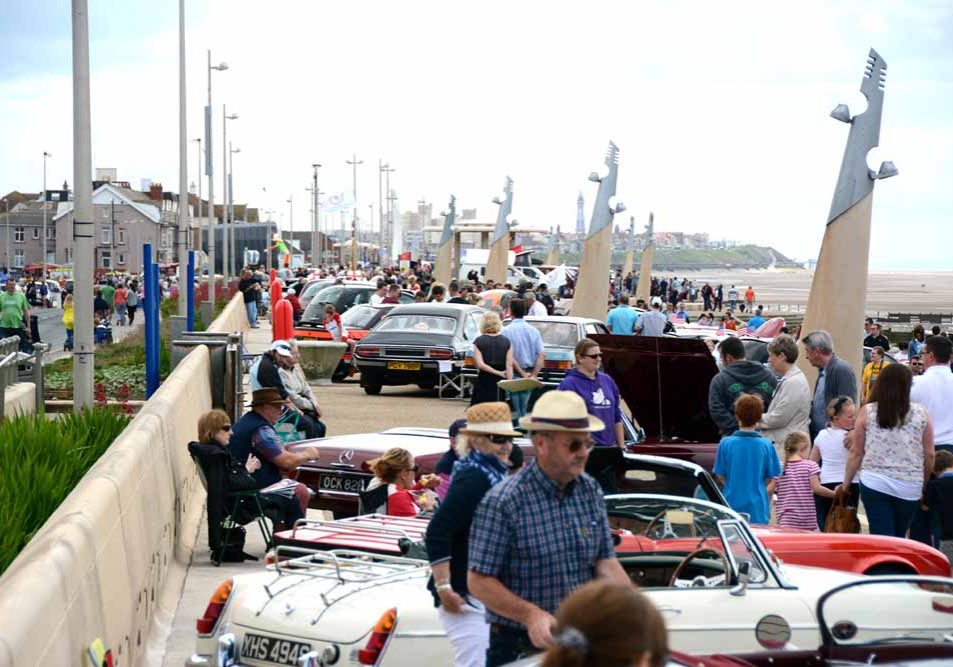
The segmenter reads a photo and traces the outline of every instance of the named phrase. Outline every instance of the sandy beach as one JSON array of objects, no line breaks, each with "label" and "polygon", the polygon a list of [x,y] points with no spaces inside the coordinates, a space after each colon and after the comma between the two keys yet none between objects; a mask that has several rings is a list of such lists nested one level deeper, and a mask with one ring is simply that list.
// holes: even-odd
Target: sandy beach
[{"label": "sandy beach", "polygon": [[[869,274],[866,309],[870,315],[891,312],[922,313],[939,313],[949,315],[953,312],[953,272],[885,272]],[[777,306],[806,306],[813,273],[807,270],[729,270],[728,269],[673,273],[694,281],[700,287],[707,280],[715,286],[720,283],[724,286],[725,298],[731,285],[735,285],[741,296],[749,284],[755,289],[757,301],[772,310]],[[665,271],[664,276],[670,278],[673,274]]]}]

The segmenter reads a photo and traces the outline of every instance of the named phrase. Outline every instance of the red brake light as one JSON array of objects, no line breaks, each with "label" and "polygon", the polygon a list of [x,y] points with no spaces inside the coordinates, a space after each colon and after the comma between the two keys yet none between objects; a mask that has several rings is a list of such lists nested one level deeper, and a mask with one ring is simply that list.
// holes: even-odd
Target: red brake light
[{"label": "red brake light", "polygon": [[230,578],[220,583],[210,598],[208,605],[202,618],[197,619],[196,624],[197,632],[201,635],[211,635],[214,630],[220,616],[229,598],[233,588],[233,579]]},{"label": "red brake light", "polygon": [[358,655],[358,660],[360,664],[367,665],[375,665],[379,659],[386,645],[388,639],[396,624],[397,618],[397,612],[396,608],[391,608],[382,615],[378,621],[364,649],[359,650]]},{"label": "red brake light", "polygon": [[446,349],[430,349],[428,353],[429,358],[433,359],[448,360],[453,358],[453,351]]},{"label": "red brake light", "polygon": [[365,346],[361,346],[357,348],[357,352],[358,356],[365,357],[379,357],[381,354],[381,348],[377,347]]}]

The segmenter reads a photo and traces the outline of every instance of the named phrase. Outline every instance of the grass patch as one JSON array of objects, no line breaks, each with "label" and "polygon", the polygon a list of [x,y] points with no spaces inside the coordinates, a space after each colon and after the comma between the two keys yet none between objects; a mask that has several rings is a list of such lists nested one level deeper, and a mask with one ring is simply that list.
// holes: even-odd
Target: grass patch
[{"label": "grass patch", "polygon": [[[116,343],[99,345],[95,349],[94,384],[102,386],[107,399],[114,400],[145,400],[145,337],[144,328],[140,328]],[[48,398],[70,399],[72,395],[72,357],[65,357],[45,366],[45,386]],[[160,320],[160,379],[164,380],[170,372],[171,356],[169,349],[171,315],[177,314],[177,298],[173,297],[165,300],[160,307],[162,316]],[[196,308],[195,331],[206,331],[206,326]],[[226,305],[226,301],[218,300],[213,317],[218,317]]]},{"label": "grass patch", "polygon": [[79,414],[69,414],[53,421],[39,415],[11,418],[0,422],[0,527],[0,575],[4,571],[90,468],[107,449],[129,422],[128,417],[112,410],[92,409]]}]

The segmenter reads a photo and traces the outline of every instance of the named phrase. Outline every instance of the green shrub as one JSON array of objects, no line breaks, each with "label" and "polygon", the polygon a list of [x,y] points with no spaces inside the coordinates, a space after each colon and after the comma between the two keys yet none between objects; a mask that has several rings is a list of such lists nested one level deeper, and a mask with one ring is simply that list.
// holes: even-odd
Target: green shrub
[{"label": "green shrub", "polygon": [[4,571],[89,469],[109,447],[129,421],[128,416],[104,409],[91,409],[79,414],[69,414],[51,421],[40,415],[10,418],[0,422],[0,538],[0,575]]}]

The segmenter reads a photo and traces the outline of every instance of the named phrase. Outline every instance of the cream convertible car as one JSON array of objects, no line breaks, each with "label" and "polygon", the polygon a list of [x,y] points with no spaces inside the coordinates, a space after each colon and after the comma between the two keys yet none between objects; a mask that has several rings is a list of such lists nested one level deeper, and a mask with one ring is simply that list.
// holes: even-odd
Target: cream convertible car
[{"label": "cream convertible car", "polygon": [[[426,587],[430,567],[423,561],[350,549],[294,551],[279,547],[280,562],[261,572],[233,577],[220,584],[198,626],[197,652],[186,665],[302,665],[363,665],[452,665],[450,646],[439,623],[431,595]],[[729,509],[703,500],[671,496],[632,494],[606,497],[612,524],[630,546],[635,535],[642,548],[619,556],[628,573],[654,600],[669,625],[671,648],[690,653],[737,652],[765,649],[756,630],[769,622],[773,632],[794,646],[815,647],[821,638],[814,610],[819,597],[836,586],[869,578],[844,572],[775,563],[741,516]],[[336,545],[346,544],[346,528],[336,533]],[[366,534],[353,541],[367,542]]]}]

